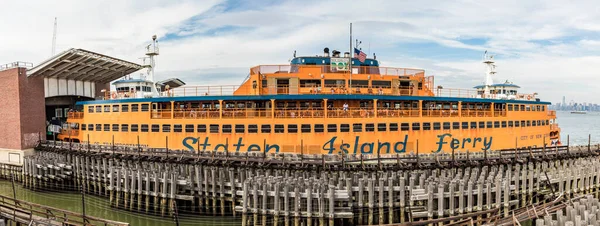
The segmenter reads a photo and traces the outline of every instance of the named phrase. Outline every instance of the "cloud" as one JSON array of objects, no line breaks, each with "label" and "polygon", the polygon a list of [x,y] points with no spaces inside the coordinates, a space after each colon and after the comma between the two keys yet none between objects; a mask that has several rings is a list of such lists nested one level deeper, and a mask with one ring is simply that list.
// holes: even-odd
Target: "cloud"
[{"label": "cloud", "polygon": [[322,1],[317,0],[295,1],[221,1],[217,0],[131,1],[85,1],[65,0],[57,2],[40,1],[4,3],[0,11],[4,31],[0,41],[4,46],[0,62],[22,60],[37,63],[50,56],[53,17],[57,16],[59,21],[57,40],[58,51],[73,47],[83,48],[133,61],[144,55],[143,47],[154,33],[159,36],[161,53],[157,60],[157,78],[180,77],[189,85],[228,84],[237,85],[247,76],[250,67],[261,64],[288,64],[294,50],[300,55],[321,54],[323,47],[348,51],[348,22],[353,22],[354,37],[363,40],[362,48],[377,55],[383,66],[424,68],[429,75],[436,75],[436,83],[448,87],[470,88],[483,82],[484,67],[480,60],[484,49],[497,55],[498,73],[496,81],[512,80],[523,87],[523,92],[538,92],[544,100],[559,101],[563,95],[580,102],[592,102],[600,89],[593,83],[598,75],[596,67],[600,61],[598,54],[600,47],[600,18],[595,11],[597,1],[578,1],[569,5],[557,0],[539,1],[506,0],[502,2],[466,0],[452,1],[346,1],[342,0]]}]

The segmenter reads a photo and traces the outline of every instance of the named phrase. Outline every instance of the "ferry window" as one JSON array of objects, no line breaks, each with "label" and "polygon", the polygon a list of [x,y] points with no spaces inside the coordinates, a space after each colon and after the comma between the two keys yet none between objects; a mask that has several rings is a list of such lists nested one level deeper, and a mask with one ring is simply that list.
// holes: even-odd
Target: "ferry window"
[{"label": "ferry window", "polygon": [[376,131],[375,130],[375,128],[374,124],[370,123],[366,124],[365,125],[365,131],[370,132]]},{"label": "ferry window", "polygon": [[500,122],[498,121],[494,121],[494,128],[499,128],[500,126]]},{"label": "ferry window", "polygon": [[464,129],[469,129],[469,123],[467,122],[462,122],[461,124],[461,128]]},{"label": "ferry window", "polygon": [[182,132],[182,125],[180,124],[175,124],[173,127],[173,131],[176,132]]},{"label": "ferry window", "polygon": [[121,124],[121,132],[128,132],[129,131],[128,124]]},{"label": "ferry window", "polygon": [[362,132],[362,124],[358,123],[354,123],[356,124],[353,124],[353,132]]},{"label": "ferry window", "polygon": [[241,124],[236,124],[235,127],[235,132],[238,133],[244,133],[245,131],[245,125]]},{"label": "ferry window", "polygon": [[528,120],[526,124],[526,121],[522,120],[521,122],[521,126],[523,127],[530,126],[530,122]]},{"label": "ferry window", "polygon": [[232,129],[232,126],[230,125],[222,125],[222,129],[223,133],[231,133]]},{"label": "ferry window", "polygon": [[149,110],[149,104],[141,104],[141,111],[144,112],[148,112]]},{"label": "ferry window", "polygon": [[520,111],[525,111],[525,105],[519,105],[520,107]]},{"label": "ferry window", "polygon": [[288,127],[288,133],[297,133],[298,129],[298,126],[295,124],[289,124]]},{"label": "ferry window", "polygon": [[119,105],[112,105],[112,112],[119,112]]},{"label": "ferry window", "polygon": [[314,132],[324,132],[324,125],[322,124],[315,124],[314,127]]},{"label": "ferry window", "polygon": [[324,87],[338,87],[345,86],[345,80],[331,80],[327,79],[325,80],[324,81]]},{"label": "ferry window", "polygon": [[171,125],[169,124],[163,124],[162,127],[162,132],[170,132],[171,130]]},{"label": "ferry window", "polygon": [[102,131],[102,124],[96,124],[96,131]]},{"label": "ferry window", "polygon": [[274,132],[277,133],[284,133],[285,131],[284,125],[280,124],[276,124],[274,127]]},{"label": "ferry window", "polygon": [[502,121],[501,123],[501,127],[504,128],[508,127],[507,126],[507,122],[506,121]]},{"label": "ferry window", "polygon": [[340,127],[340,132],[348,132],[350,131],[350,127],[349,124],[341,124]]},{"label": "ferry window", "polygon": [[[398,131],[399,127],[398,129],[398,123],[390,123],[389,127],[389,131]],[[406,127],[405,127],[408,131],[409,126],[408,128],[408,123],[404,123],[406,124]]]},{"label": "ferry window", "polygon": [[138,112],[139,105],[137,104],[131,104],[131,112]]},{"label": "ferry window", "polygon": [[301,81],[300,79],[300,87],[321,87],[321,80],[319,79],[310,80],[306,80],[302,79]]},{"label": "ferry window", "polygon": [[94,124],[88,124],[88,130],[93,131],[94,129]]},{"label": "ferry window", "polygon": [[520,122],[519,121],[515,121],[515,123],[514,121],[515,127],[520,127]]},{"label": "ferry window", "polygon": [[508,127],[513,127],[514,126],[513,121],[508,121]]},{"label": "ferry window", "polygon": [[141,127],[141,132],[148,132],[149,131],[148,124],[142,124]]},{"label": "ferry window", "polygon": [[386,131],[387,129],[387,124],[385,123],[378,123],[377,128],[378,131]]},{"label": "ferry window", "polygon": [[452,129],[460,129],[460,123],[458,122],[453,122],[452,125]]},{"label": "ferry window", "polygon": [[549,120],[546,120],[546,125],[550,125]]},{"label": "ferry window", "polygon": [[207,129],[206,125],[197,125],[197,132],[201,133],[205,133],[207,130]]},{"label": "ferry window", "polygon": [[110,112],[110,105],[104,105],[104,112]]},{"label": "ferry window", "polygon": [[531,125],[533,126],[537,126],[537,124],[536,120],[533,120]]},{"label": "ferry window", "polygon": [[82,124],[81,126],[81,130],[86,130],[86,124]]},{"label": "ferry window", "polygon": [[391,81],[371,81],[372,85],[372,87],[377,88],[379,87],[384,88],[391,88]]},{"label": "ferry window", "polygon": [[255,124],[251,124],[249,125],[248,126],[248,133],[257,133],[258,131],[258,126]]},{"label": "ferry window", "polygon": [[442,124],[444,130],[449,130],[450,128],[450,122],[444,122],[443,125]]},{"label": "ferry window", "polygon": [[94,107],[92,106],[88,106],[88,112],[90,113],[94,113]]},{"label": "ferry window", "polygon": [[151,127],[152,132],[159,132],[160,130],[160,128],[158,124],[153,124]]},{"label": "ferry window", "polygon": [[417,131],[420,130],[420,123],[412,123],[412,129],[413,131]]},{"label": "ferry window", "polygon": [[185,127],[185,132],[190,133],[194,132],[194,125],[192,124],[186,124]]},{"label": "ferry window", "polygon": [[337,124],[328,124],[327,128],[327,132],[337,132]]},{"label": "ferry window", "polygon": [[219,125],[217,124],[210,124],[209,129],[210,127],[210,133],[219,133]]},{"label": "ferry window", "polygon": [[493,128],[493,122],[491,121],[487,121],[486,126],[486,128]]},{"label": "ferry window", "polygon": [[433,125],[433,129],[436,130],[440,130],[441,128],[441,123],[437,122],[434,122]]},{"label": "ferry window", "polygon": [[139,129],[138,124],[132,124],[131,127],[131,132],[138,132],[138,127]]},{"label": "ferry window", "polygon": [[427,122],[424,122],[423,125],[423,130],[431,130],[431,123]]},{"label": "ferry window", "polygon": [[508,106],[508,111],[513,111],[513,106],[514,105],[510,104]]},{"label": "ferry window", "polygon": [[479,128],[485,128],[485,122],[481,121],[480,121],[478,125]]},{"label": "ferry window", "polygon": [[367,80],[351,80],[351,86],[354,87],[361,87],[365,88],[368,87],[369,83],[369,81]]},{"label": "ferry window", "polygon": [[541,111],[545,111],[545,106],[541,106]]},{"label": "ferry window", "polygon": [[261,133],[271,133],[271,125],[267,124],[263,124],[265,125],[261,125]]},{"label": "ferry window", "polygon": [[98,105],[97,107],[96,105],[96,112],[98,113],[102,112],[102,106]]},{"label": "ferry window", "polygon": [[526,111],[532,111],[532,110],[530,105],[526,105],[526,107],[525,105]]},{"label": "ferry window", "polygon": [[477,122],[470,122],[470,128],[472,129],[476,129],[477,127]]},{"label": "ferry window", "polygon": [[527,127],[530,127],[531,125],[531,121],[529,120],[527,120]]},{"label": "ferry window", "polygon": [[129,110],[129,105],[128,104],[125,104],[121,105],[121,111],[124,112],[128,112]]},{"label": "ferry window", "polygon": [[103,127],[104,127],[103,130],[106,131],[110,131],[110,124],[104,124]]},{"label": "ferry window", "polygon": [[541,111],[541,106],[539,105],[536,106],[537,111]]},{"label": "ferry window", "polygon": [[311,131],[311,125],[309,124],[302,124],[301,127],[301,132],[304,133],[310,133]]}]

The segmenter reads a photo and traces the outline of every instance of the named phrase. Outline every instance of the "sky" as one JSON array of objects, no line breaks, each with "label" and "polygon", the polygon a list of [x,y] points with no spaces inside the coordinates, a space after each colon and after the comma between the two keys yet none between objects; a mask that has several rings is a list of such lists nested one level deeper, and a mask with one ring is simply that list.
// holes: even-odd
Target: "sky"
[{"label": "sky", "polygon": [[54,18],[58,18],[56,53],[72,48],[80,48],[138,63],[144,55],[144,47],[151,42],[151,35],[158,35],[160,50],[156,68],[157,80],[176,77],[191,85],[239,85],[248,74],[251,67],[259,65],[288,64],[295,50],[299,56],[322,54],[324,47],[348,52],[349,42],[349,23],[353,23],[353,36],[362,41],[360,48],[371,56],[375,52],[381,66],[424,69],[427,75],[435,75],[435,83],[446,88],[469,88],[484,83],[485,65],[481,62],[484,51],[495,54],[497,71],[494,82],[510,81],[521,86],[521,93],[538,93],[542,101],[561,102],[564,95],[568,101],[600,103],[600,83],[597,78],[600,73],[600,6],[597,1],[521,0],[488,1],[484,0],[430,1],[383,1],[313,0],[291,1],[258,0],[254,1],[190,0],[125,0],[87,1],[75,0],[53,1],[6,1],[0,9],[0,23],[2,27],[0,38],[0,64],[21,61],[37,64],[51,56]]}]

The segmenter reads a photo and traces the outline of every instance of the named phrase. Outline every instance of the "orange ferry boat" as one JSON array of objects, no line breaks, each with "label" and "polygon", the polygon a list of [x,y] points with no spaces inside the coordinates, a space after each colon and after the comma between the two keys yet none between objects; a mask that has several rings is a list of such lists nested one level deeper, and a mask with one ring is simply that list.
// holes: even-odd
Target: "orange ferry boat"
[{"label": "orange ferry boat", "polygon": [[364,53],[356,48],[356,56],[351,59],[349,51],[343,54],[335,50],[330,54],[327,47],[321,56],[294,57],[289,65],[264,65],[252,67],[249,74],[240,86],[201,86],[159,90],[154,82],[154,57],[158,55],[158,47],[155,40],[147,49],[146,55],[150,58],[149,79],[127,79],[114,82],[117,91],[107,92],[103,100],[77,102],[77,111],[68,113],[68,124],[58,136],[58,140],[87,143],[134,145],[141,144],[150,148],[164,148],[197,151],[262,152],[274,153],[343,154],[447,153],[453,150],[476,152],[488,150],[550,146],[560,145],[560,130],[556,122],[556,112],[548,109],[549,102],[540,101],[535,94],[522,94],[517,92],[519,86],[509,83],[493,84],[492,77],[495,73],[494,57],[485,55],[484,60],[487,70],[485,83],[470,90],[435,87],[433,77],[418,69],[381,67],[376,57],[366,58]]}]

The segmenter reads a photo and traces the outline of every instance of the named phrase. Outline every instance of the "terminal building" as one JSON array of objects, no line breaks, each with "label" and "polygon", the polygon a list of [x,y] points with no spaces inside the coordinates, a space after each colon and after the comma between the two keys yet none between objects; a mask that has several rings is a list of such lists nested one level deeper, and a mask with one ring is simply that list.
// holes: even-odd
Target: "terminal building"
[{"label": "terminal building", "polygon": [[[0,84],[3,88],[0,112],[1,133],[0,140],[0,162],[6,163],[21,164],[23,156],[31,152],[40,139],[46,139],[47,129],[47,124],[53,121],[65,121],[68,111],[74,107],[76,102],[103,98],[110,90],[111,82],[144,68],[144,66],[124,60],[82,49],[76,49],[72,48],[56,55],[34,66],[32,63],[16,62],[0,66]],[[179,79],[171,79],[163,82],[174,85],[183,84]]]}]

